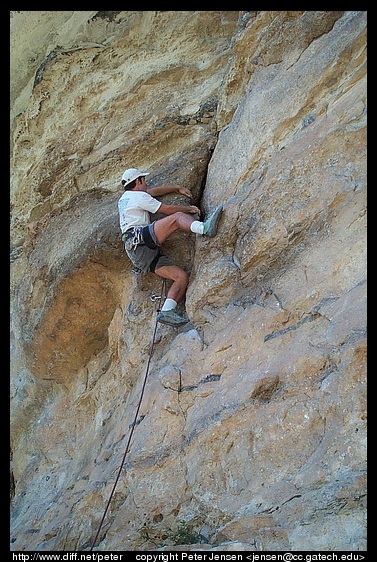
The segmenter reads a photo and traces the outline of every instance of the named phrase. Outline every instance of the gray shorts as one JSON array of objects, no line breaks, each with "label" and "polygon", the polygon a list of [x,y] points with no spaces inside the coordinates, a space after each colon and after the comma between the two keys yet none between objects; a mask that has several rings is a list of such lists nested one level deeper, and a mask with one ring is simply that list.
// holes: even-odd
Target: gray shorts
[{"label": "gray shorts", "polygon": [[133,229],[130,229],[124,237],[125,250],[132,263],[139,269],[145,273],[150,271],[153,272],[161,267],[165,266],[176,265],[173,261],[162,252],[160,246],[158,245],[154,230],[154,222],[142,228],[142,238],[143,242],[133,247]]}]

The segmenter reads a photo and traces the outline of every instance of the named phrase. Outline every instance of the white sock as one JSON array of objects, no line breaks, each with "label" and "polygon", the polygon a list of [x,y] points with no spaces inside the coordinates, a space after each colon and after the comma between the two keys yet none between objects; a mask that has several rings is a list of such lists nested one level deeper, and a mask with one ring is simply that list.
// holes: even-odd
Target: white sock
[{"label": "white sock", "polygon": [[177,303],[174,299],[168,298],[166,298],[166,299],[161,310],[162,311],[166,311],[174,309],[177,307]]},{"label": "white sock", "polygon": [[190,230],[194,233],[199,234],[203,234],[204,226],[203,222],[202,222],[195,220],[190,226]]}]

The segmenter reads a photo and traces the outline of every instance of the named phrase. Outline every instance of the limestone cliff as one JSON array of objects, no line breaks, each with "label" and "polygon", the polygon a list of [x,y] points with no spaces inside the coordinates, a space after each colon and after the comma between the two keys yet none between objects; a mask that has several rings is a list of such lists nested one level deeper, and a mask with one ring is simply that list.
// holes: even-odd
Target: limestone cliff
[{"label": "limestone cliff", "polygon": [[179,330],[159,324],[141,407],[123,469],[96,544],[98,550],[149,550],[159,548],[205,550],[330,550],[361,551],[366,549],[366,52],[367,13],[360,11],[189,11],[51,12],[22,11],[11,13],[11,550],[90,550],[120,467],[142,390],[156,318],[156,304],[150,297],[161,292],[161,280],[150,273],[137,281],[119,238],[117,206],[123,169],[136,166],[150,171],[149,184],[179,183],[190,189],[204,216],[222,201],[224,209],[217,236],[211,239],[179,232],[166,243],[166,252],[191,274],[184,310],[191,322]]}]

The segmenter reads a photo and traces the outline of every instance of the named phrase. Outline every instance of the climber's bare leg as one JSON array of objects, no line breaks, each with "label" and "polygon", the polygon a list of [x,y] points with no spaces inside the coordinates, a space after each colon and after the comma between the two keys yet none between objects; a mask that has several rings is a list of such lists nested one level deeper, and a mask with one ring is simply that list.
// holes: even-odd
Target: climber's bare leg
[{"label": "climber's bare leg", "polygon": [[[165,217],[158,220],[154,222],[154,232],[157,239],[159,245],[163,244],[163,243],[171,234],[179,229],[186,231],[190,231],[190,227],[195,218],[191,215],[187,213],[181,212],[177,212]],[[164,266],[167,267],[173,267],[171,266]]]},{"label": "climber's bare leg", "polygon": [[184,298],[187,288],[189,281],[189,275],[177,265],[167,265],[159,268],[155,269],[155,273],[161,277],[172,281],[173,282],[169,289],[166,297],[175,300],[178,304]]}]

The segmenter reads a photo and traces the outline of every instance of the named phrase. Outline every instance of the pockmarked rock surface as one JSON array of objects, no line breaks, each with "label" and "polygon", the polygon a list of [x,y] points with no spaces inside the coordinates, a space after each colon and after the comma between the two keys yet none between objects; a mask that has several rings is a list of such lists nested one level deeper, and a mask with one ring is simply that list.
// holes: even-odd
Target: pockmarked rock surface
[{"label": "pockmarked rock surface", "polygon": [[[187,11],[51,12],[13,11],[11,15],[11,509],[11,551],[90,550],[104,551],[144,550],[245,551],[366,551],[366,63],[367,14],[361,11]],[[216,238],[206,239],[191,233],[176,233],[166,244],[166,252],[191,275],[185,302],[178,305],[190,322],[179,329],[155,324],[162,281],[151,273],[136,278],[120,241],[117,208],[122,170],[136,166],[149,171],[148,185],[179,183],[190,189],[204,217],[221,202],[224,209]],[[189,203],[186,197],[172,195],[163,200]],[[123,466],[122,459],[132,430],[132,440]],[[101,520],[112,492],[111,503],[101,526]]]}]

